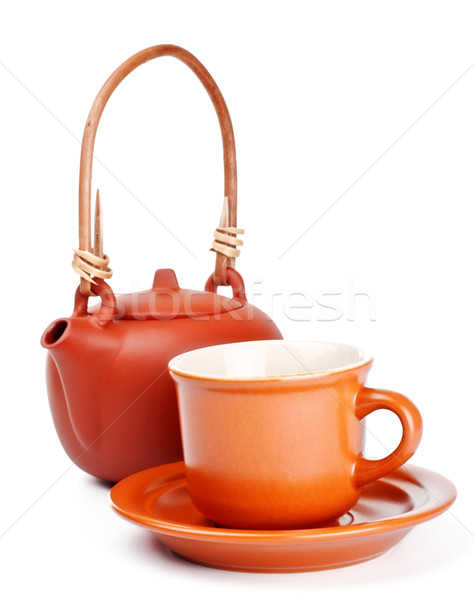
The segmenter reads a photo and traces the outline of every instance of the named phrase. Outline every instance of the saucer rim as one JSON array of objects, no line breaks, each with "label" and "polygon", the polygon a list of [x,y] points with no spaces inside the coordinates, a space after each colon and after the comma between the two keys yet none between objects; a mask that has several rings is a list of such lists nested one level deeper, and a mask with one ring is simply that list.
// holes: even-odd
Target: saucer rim
[{"label": "saucer rim", "polygon": [[[224,528],[208,526],[177,524],[162,520],[145,513],[123,508],[120,501],[121,495],[136,498],[143,495],[143,490],[157,479],[175,475],[179,477],[162,486],[161,493],[178,486],[186,485],[184,475],[184,460],[155,467],[133,474],[116,484],[108,493],[108,501],[115,512],[126,519],[159,534],[197,539],[233,542],[265,541],[282,542],[304,541],[311,542],[365,536],[409,528],[432,519],[449,509],[457,497],[456,487],[449,479],[429,469],[409,464],[378,480],[390,483],[395,477],[398,484],[408,477],[415,480],[412,484],[416,484],[426,490],[429,499],[422,505],[396,516],[372,522],[354,523],[343,526],[303,529],[263,530],[251,530]],[[425,483],[431,483],[431,488],[436,487],[436,495]],[[131,488],[135,493],[130,493]]]}]

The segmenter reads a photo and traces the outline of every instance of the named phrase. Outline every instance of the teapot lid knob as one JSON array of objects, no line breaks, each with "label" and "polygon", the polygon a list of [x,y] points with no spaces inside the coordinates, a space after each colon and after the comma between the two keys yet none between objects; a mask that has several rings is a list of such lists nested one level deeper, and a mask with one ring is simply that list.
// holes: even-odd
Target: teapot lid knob
[{"label": "teapot lid knob", "polygon": [[155,273],[152,289],[162,288],[175,289],[177,290],[180,289],[175,273],[173,269],[158,269]]}]

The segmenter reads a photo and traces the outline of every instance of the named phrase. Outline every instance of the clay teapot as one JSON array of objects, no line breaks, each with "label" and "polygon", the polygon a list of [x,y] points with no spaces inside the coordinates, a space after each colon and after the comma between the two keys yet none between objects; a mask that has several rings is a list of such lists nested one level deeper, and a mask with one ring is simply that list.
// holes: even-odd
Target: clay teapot
[{"label": "clay teapot", "polygon": [[[234,267],[241,242],[236,236],[243,231],[236,228],[237,181],[234,138],[231,120],[223,96],[210,74],[192,54],[177,46],[159,45],[139,52],[120,66],[106,82],[95,99],[87,120],[82,144],[79,195],[79,246],[72,265],[82,278],[76,293],[73,316],[54,321],[44,332],[40,343],[49,351],[47,359],[47,388],[54,424],[64,449],[77,466],[96,477],[116,482],[138,470],[183,459],[175,388],[167,370],[169,359],[190,349],[230,342],[265,339],[281,339],[281,333],[269,317],[247,302],[243,280]],[[111,276],[108,257],[103,254],[100,204],[96,203],[96,225],[93,248],[91,242],[91,182],[94,141],[101,114],[113,91],[126,76],[142,63],[160,56],[173,56],[188,65],[204,85],[216,109],[223,139],[225,180],[225,209],[213,243],[216,254],[216,269],[206,282],[204,291],[181,289],[173,271],[167,268],[156,271],[151,290],[116,296],[105,280]],[[216,288],[221,285],[231,285],[233,298],[219,295]],[[92,295],[100,296],[101,304],[88,309],[88,299]]]}]

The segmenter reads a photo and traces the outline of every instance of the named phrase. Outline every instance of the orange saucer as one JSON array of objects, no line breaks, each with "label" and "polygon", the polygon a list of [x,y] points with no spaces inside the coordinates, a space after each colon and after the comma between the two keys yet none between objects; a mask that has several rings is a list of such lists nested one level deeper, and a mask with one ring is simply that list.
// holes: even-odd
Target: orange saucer
[{"label": "orange saucer", "polygon": [[110,495],[111,506],[123,517],[149,529],[172,551],[193,562],[214,568],[252,572],[292,572],[320,570],[353,565],[379,556],[394,546],[416,525],[433,518],[445,511],[455,501],[456,489],[452,483],[440,475],[417,466],[402,467],[386,477],[364,487],[361,498],[351,511],[340,518],[337,526],[311,529],[260,531],[227,529],[219,527],[206,519],[192,504],[187,491],[183,461],[146,470],[127,477],[112,488]]}]

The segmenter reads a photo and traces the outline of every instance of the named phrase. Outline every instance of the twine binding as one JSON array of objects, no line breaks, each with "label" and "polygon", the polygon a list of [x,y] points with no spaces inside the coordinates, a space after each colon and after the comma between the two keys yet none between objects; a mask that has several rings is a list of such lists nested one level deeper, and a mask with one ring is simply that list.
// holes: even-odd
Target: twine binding
[{"label": "twine binding", "polygon": [[94,283],[93,277],[104,279],[112,278],[113,272],[108,266],[110,260],[108,256],[103,253],[103,216],[100,199],[100,193],[97,189],[95,211],[94,234],[94,245],[93,252],[86,250],[74,249],[74,258],[72,264],[74,271],[82,278],[91,283]]},{"label": "twine binding", "polygon": [[240,254],[240,249],[237,247],[243,245],[243,240],[237,238],[236,236],[240,234],[244,234],[244,229],[229,226],[229,200],[226,195],[224,202],[219,225],[214,232],[214,239],[210,250],[222,254],[233,262]]}]

